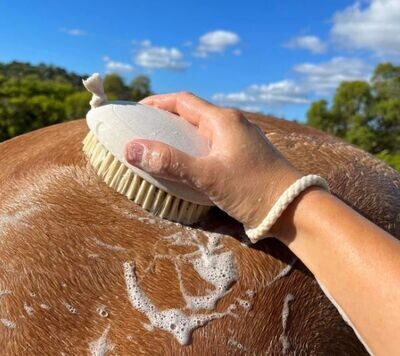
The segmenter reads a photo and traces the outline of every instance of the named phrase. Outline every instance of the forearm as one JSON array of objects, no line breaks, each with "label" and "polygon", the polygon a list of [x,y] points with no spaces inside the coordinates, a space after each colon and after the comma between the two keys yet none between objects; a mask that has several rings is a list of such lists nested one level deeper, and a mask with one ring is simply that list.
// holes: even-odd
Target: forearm
[{"label": "forearm", "polygon": [[293,251],[325,286],[333,297],[346,313],[364,340],[375,353],[389,355],[400,349],[400,344],[397,333],[400,320],[400,243],[391,236],[353,210],[335,197],[319,189],[314,188],[306,191],[291,205],[279,220],[274,230],[275,235]]}]

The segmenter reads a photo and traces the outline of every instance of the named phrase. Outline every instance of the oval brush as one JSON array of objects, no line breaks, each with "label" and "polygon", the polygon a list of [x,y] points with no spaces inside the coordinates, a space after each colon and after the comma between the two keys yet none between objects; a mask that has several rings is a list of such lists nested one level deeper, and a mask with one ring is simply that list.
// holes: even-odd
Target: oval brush
[{"label": "oval brush", "polygon": [[125,144],[133,139],[139,138],[159,141],[170,145],[192,156],[199,156],[206,155],[209,150],[208,141],[198,133],[197,128],[178,116],[163,110],[128,101],[107,101],[104,91],[101,77],[96,73],[82,81],[87,90],[93,94],[90,104],[91,108],[86,117],[88,127],[90,131],[83,141],[83,151],[98,175],[102,177],[106,184],[145,209],[160,217],[186,224],[193,224],[208,212],[212,204],[206,196],[191,188],[182,184],[153,176],[136,167],[129,164],[124,157],[124,150]]}]

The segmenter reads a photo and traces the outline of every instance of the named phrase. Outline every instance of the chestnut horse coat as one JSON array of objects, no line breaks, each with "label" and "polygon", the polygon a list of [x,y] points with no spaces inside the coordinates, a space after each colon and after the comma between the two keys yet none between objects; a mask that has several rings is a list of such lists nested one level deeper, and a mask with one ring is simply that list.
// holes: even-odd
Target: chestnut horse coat
[{"label": "chestnut horse coat", "polygon": [[[88,130],[84,121],[78,120],[34,131],[0,144],[0,355],[7,355],[155,355],[292,354],[305,355],[362,355],[365,350],[349,327],[324,295],[310,272],[284,246],[274,239],[264,240],[254,245],[248,243],[241,225],[216,209],[200,224],[191,229],[153,217],[105,185],[87,162],[81,150],[82,142]],[[245,114],[260,126],[274,145],[304,174],[319,174],[328,179],[332,192],[369,219],[395,236],[400,238],[400,174],[363,151],[316,130],[294,123],[253,114]],[[212,288],[190,264],[177,264],[179,256],[192,254],[194,245],[170,244],[171,236],[186,238],[204,247],[213,236],[220,239],[220,251],[228,251],[234,259],[236,278],[230,285],[228,292],[216,301],[215,310],[201,312],[219,316],[193,331],[188,345],[180,344],[172,333],[150,326],[149,317],[130,302],[123,264],[131,263],[142,291],[158,310],[178,309],[189,316],[200,312],[187,307],[182,287],[191,295],[209,293]]]}]

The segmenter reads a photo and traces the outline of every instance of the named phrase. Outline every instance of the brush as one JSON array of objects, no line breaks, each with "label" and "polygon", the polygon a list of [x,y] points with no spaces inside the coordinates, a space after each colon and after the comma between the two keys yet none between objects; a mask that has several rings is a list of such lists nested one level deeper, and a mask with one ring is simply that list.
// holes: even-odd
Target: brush
[{"label": "brush", "polygon": [[83,151],[94,169],[107,185],[153,214],[166,219],[189,225],[199,221],[208,211],[212,205],[209,199],[203,194],[186,185],[154,176],[128,163],[124,157],[124,147],[127,142],[139,138],[159,141],[170,145],[192,156],[199,156],[206,155],[209,151],[209,145],[207,140],[199,134],[197,128],[182,118],[169,112],[130,101],[108,101],[104,92],[102,80],[99,74],[95,73],[83,82],[87,90],[93,94],[90,104],[91,108],[87,114],[86,119],[89,131],[83,142]]}]

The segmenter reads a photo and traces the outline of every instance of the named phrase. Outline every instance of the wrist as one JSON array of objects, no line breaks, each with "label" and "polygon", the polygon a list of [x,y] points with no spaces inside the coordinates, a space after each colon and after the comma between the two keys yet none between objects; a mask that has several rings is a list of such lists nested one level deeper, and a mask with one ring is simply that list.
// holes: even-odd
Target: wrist
[{"label": "wrist", "polygon": [[286,191],[286,189],[303,176],[302,174],[292,167],[284,167],[280,169],[269,169],[261,178],[257,177],[257,182],[261,183],[257,190],[259,193],[257,199],[251,199],[251,207],[247,210],[250,212],[248,220],[244,222],[244,225],[251,228],[259,226],[282,194]]},{"label": "wrist", "polygon": [[331,194],[319,186],[311,186],[305,190],[296,198],[293,201],[281,215],[271,229],[271,234],[285,244],[288,245],[295,239],[305,235],[311,233],[313,226],[315,226],[315,218],[313,213],[320,203],[322,199]]}]

